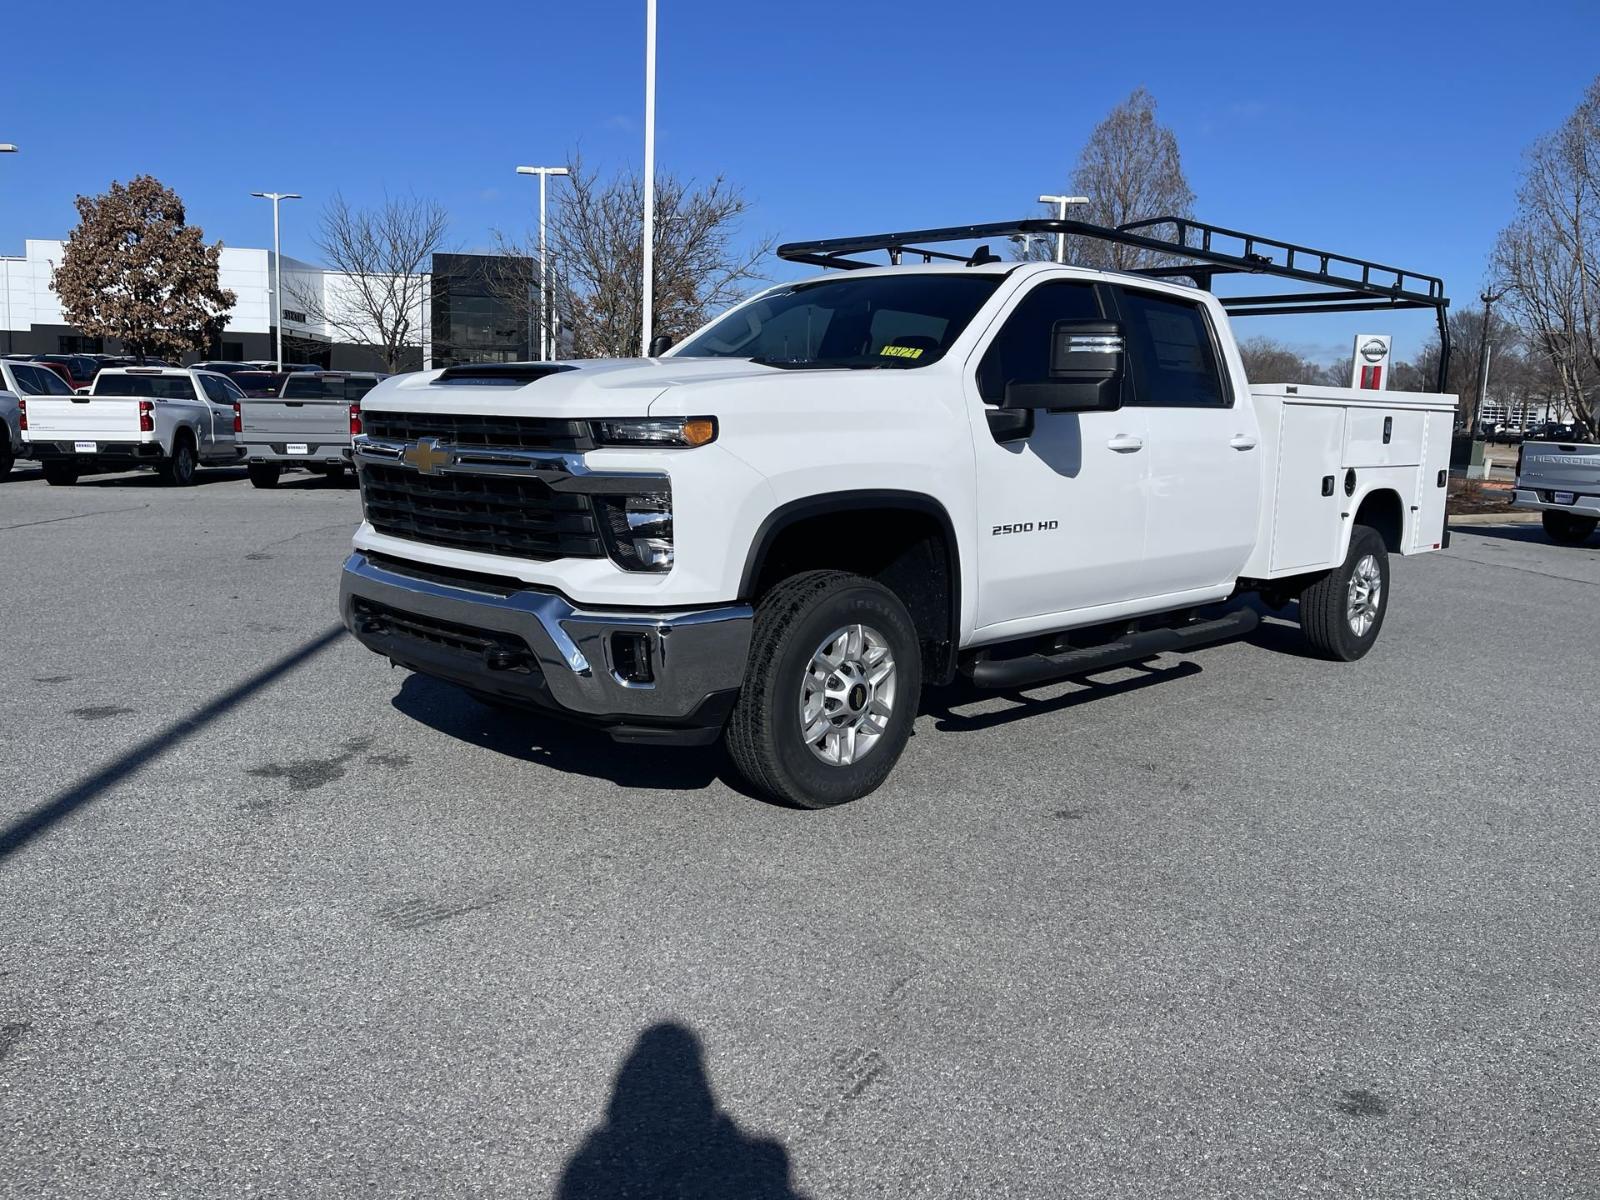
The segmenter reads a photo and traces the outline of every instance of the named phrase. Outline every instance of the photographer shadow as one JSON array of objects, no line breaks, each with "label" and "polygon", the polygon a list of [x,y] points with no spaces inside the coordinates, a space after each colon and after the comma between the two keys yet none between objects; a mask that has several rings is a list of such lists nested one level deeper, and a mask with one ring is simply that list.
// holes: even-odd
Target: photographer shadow
[{"label": "photographer shadow", "polygon": [[789,1154],[779,1141],[747,1135],[727,1113],[719,1110],[705,1067],[703,1049],[697,1036],[682,1024],[658,1023],[642,1033],[616,1076],[604,1123],[589,1134],[567,1163],[555,1192],[556,1200],[621,1200],[625,1197],[672,1197],[676,1200],[805,1200],[792,1186]]}]

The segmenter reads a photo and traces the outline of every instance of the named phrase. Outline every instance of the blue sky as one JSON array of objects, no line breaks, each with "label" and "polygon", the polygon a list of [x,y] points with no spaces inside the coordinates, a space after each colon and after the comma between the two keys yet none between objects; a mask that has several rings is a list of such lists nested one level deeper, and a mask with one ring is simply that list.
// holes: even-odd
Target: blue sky
[{"label": "blue sky", "polygon": [[[1458,306],[1476,296],[1493,235],[1510,215],[1522,148],[1565,118],[1600,65],[1600,7],[1591,0],[1490,3],[1056,5],[1019,3],[660,0],[658,152],[661,169],[737,180],[755,204],[747,233],[792,239],[1009,217],[1030,210],[1037,194],[1062,188],[1086,134],[1111,106],[1143,84],[1177,133],[1200,218],[1442,275]],[[561,161],[572,148],[604,168],[641,162],[644,0],[581,0],[577,3],[334,3],[281,7],[74,0],[69,6],[24,2],[7,14],[8,55],[0,72],[0,140],[23,148],[0,161],[0,252],[19,254],[23,237],[63,237],[74,223],[73,196],[146,171],[177,188],[208,237],[236,245],[270,245],[270,210],[250,190],[299,190],[308,199],[285,208],[285,253],[313,259],[316,207],[337,189],[355,203],[407,191],[439,199],[451,211],[453,248],[485,248],[492,228],[526,228],[537,185],[512,173],[516,163]],[[1270,332],[1323,359],[1344,353],[1353,332],[1393,330],[1403,358],[1426,336],[1427,317],[1263,318],[1240,324],[1241,333]]]}]

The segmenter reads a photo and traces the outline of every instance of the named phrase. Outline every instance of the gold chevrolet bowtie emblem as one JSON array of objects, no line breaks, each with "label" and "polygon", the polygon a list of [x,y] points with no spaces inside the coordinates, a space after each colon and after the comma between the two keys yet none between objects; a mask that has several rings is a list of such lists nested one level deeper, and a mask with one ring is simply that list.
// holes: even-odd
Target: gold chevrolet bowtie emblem
[{"label": "gold chevrolet bowtie emblem", "polygon": [[441,446],[436,438],[421,438],[416,444],[408,448],[402,456],[402,460],[423,474],[432,474],[453,462],[453,452],[447,447]]}]

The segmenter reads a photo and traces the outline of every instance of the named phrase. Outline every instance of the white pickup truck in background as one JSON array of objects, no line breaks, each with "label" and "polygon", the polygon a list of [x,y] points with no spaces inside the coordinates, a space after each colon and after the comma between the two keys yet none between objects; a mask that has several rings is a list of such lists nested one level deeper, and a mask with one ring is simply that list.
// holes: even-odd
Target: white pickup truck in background
[{"label": "white pickup truck in background", "polygon": [[190,486],[200,465],[235,465],[243,457],[235,436],[239,405],[246,397],[225,375],[182,368],[132,367],[101,369],[88,395],[25,398],[21,407],[22,434],[29,456],[38,460],[50,485],[71,485],[84,473],[153,467],[168,484]]},{"label": "white pickup truck in background", "polygon": [[[396,664],[458,684],[491,704],[543,710],[600,726],[620,741],[699,744],[724,736],[735,764],[758,790],[809,807],[843,803],[877,788],[906,746],[923,686],[955,680],[1009,692],[1246,634],[1260,619],[1243,595],[1297,608],[1308,644],[1328,659],[1359,660],[1377,640],[1391,596],[1390,558],[1442,547],[1454,397],[1247,382],[1227,313],[1304,311],[1318,304],[1446,308],[1438,279],[1182,220],[1168,239],[1144,223],[1112,229],[1072,221],[1032,221],[783,246],[785,258],[843,270],[771,289],[730,310],[663,358],[457,367],[391,378],[368,394],[356,450],[365,516],[342,576],[342,617],[360,641]],[[1149,276],[932,250],[935,244],[1058,232],[1157,249],[1192,261]],[[1186,274],[1197,283],[1227,271],[1280,275],[1330,291],[1228,298],[1159,276]],[[887,249],[892,266],[875,268],[851,255]]]},{"label": "white pickup truck in background", "polygon": [[1512,508],[1541,512],[1543,528],[1552,541],[1564,545],[1581,545],[1592,535],[1600,524],[1600,445],[1577,442],[1525,441],[1519,449]]}]

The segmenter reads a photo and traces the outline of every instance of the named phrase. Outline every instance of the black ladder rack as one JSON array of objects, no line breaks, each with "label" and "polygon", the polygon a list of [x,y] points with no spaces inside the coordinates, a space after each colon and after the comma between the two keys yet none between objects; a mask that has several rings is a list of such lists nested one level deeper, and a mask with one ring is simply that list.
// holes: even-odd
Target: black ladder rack
[{"label": "black ladder rack", "polygon": [[850,256],[883,250],[897,266],[907,254],[929,261],[969,262],[969,256],[928,246],[944,243],[1006,239],[1019,236],[1069,234],[1156,252],[1181,261],[1131,272],[1161,278],[1186,278],[1208,291],[1219,274],[1268,275],[1313,285],[1323,290],[1220,297],[1225,310],[1238,315],[1274,315],[1429,308],[1435,310],[1441,346],[1437,387],[1443,393],[1448,375],[1450,340],[1446,311],[1449,304],[1441,278],[1181,217],[1158,217],[1113,227],[1068,219],[1040,218],[789,243],[777,247],[783,260],[847,270],[878,266]]}]

